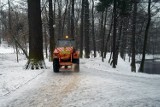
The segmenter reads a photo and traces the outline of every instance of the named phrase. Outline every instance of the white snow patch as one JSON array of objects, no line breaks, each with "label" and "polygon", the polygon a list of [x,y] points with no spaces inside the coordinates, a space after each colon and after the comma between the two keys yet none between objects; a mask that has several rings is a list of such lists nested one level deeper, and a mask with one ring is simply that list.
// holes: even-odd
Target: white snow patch
[{"label": "white snow patch", "polygon": [[44,71],[40,70],[25,70],[24,67],[27,61],[25,57],[25,56],[20,54],[19,57],[19,62],[16,62],[16,55],[12,53],[15,51],[11,48],[10,47],[6,47],[0,46],[0,81],[1,79],[0,84],[0,97],[4,96],[5,95],[9,94],[13,91],[14,91],[22,86],[34,78],[38,75]]},{"label": "white snow patch", "polygon": [[0,47],[0,54],[5,54],[14,53],[14,49],[10,47],[5,48],[7,47]]},{"label": "white snow patch", "polygon": [[[87,68],[93,68],[99,70],[100,72],[104,71],[109,72],[120,74],[131,76],[143,77],[150,78],[160,78],[160,75],[152,74],[147,74],[138,72],[134,73],[135,72],[131,72],[131,68],[130,63],[132,62],[128,62],[128,60],[125,61],[119,57],[117,66],[115,67],[117,68],[113,68],[108,62],[109,57],[110,57],[108,53],[106,59],[105,58],[103,63],[102,60],[102,58],[100,57],[95,58],[83,59],[81,61],[82,65],[84,63]],[[138,71],[139,67],[139,64],[136,64],[136,71]]]}]

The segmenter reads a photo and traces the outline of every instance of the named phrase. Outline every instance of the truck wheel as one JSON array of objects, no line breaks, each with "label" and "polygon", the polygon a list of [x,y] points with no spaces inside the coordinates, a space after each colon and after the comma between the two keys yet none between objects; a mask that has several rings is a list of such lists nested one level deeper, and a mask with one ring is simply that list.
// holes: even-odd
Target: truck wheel
[{"label": "truck wheel", "polygon": [[75,71],[78,72],[79,72],[79,59],[73,59],[73,63],[76,64],[75,67]]},{"label": "truck wheel", "polygon": [[55,73],[58,73],[59,71],[59,60],[57,59],[53,59],[53,69]]}]

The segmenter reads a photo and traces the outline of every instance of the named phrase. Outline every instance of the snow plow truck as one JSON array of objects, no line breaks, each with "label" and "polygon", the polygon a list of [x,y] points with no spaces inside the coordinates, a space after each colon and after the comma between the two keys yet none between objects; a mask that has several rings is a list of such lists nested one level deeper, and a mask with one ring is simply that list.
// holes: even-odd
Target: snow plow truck
[{"label": "snow plow truck", "polygon": [[66,70],[79,72],[79,52],[76,48],[75,50],[75,40],[73,39],[68,38],[68,36],[66,36],[65,39],[58,39],[57,44],[56,42],[56,46],[53,52],[53,69],[55,73],[57,73],[61,70]]}]

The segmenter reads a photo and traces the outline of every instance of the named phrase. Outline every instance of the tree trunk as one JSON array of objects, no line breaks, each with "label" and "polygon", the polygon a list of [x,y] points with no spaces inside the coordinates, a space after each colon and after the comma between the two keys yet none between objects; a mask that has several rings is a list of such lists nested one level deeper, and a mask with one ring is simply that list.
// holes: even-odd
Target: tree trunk
[{"label": "tree trunk", "polygon": [[113,50],[112,48],[113,52],[113,55],[112,60],[113,64],[113,68],[116,68],[116,33],[117,29],[116,31],[117,21],[117,8],[116,10],[117,6],[116,7],[117,3],[117,0],[114,0],[113,15],[114,13],[114,20],[113,33]]},{"label": "tree trunk", "polygon": [[71,1],[68,7],[68,11],[67,22],[67,29],[68,33],[67,31],[68,35],[71,35]]},{"label": "tree trunk", "polygon": [[144,67],[145,57],[147,44],[148,36],[149,29],[151,20],[151,0],[148,0],[148,19],[145,32],[144,42],[143,49],[142,60],[140,65],[139,72],[144,72]]},{"label": "tree trunk", "polygon": [[[15,46],[16,50],[17,63],[18,61],[19,63],[19,58],[18,54],[19,52],[17,43],[16,43],[14,39]],[[16,28],[18,28],[18,24],[19,18],[18,13],[16,13],[16,20],[17,18],[16,23]],[[16,31],[15,35],[18,40],[18,29],[16,29],[15,33]]]},{"label": "tree trunk", "polygon": [[26,66],[26,69],[42,69],[46,68],[44,61],[43,52],[43,45],[42,28],[41,14],[40,5],[40,0],[28,0],[28,14],[29,30],[29,59]]},{"label": "tree trunk", "polygon": [[52,6],[53,8],[52,4],[52,0],[49,0],[49,28],[50,42],[50,61],[53,61],[53,56],[52,58],[53,51],[55,47],[55,43],[54,34],[53,21],[53,10]]},{"label": "tree trunk", "polygon": [[81,24],[80,28],[81,26],[80,31],[80,58],[84,57],[83,56],[83,44],[84,32],[83,33],[84,29],[84,6],[85,0],[82,0],[82,4],[81,15]]},{"label": "tree trunk", "polygon": [[85,32],[84,30],[85,34],[85,58],[90,58],[90,54],[89,45],[89,23],[90,25],[89,20],[89,4],[88,0],[85,0]]},{"label": "tree trunk", "polygon": [[[9,37],[12,37],[12,21],[11,23],[12,18],[11,11],[10,0],[8,0],[8,29]],[[7,40],[10,45],[11,40]],[[8,38],[7,37],[7,39],[8,39]]]},{"label": "tree trunk", "polygon": [[125,20],[123,24],[123,26],[122,30],[123,28],[122,33],[122,40],[120,44],[121,44],[120,49],[120,55],[123,60],[125,60],[126,49],[127,43],[127,31],[129,22],[129,18],[125,18],[124,20]]},{"label": "tree trunk", "polygon": [[57,1],[58,5],[58,38],[63,38],[63,35],[61,35],[62,29],[62,19],[61,15],[62,11],[62,0],[57,0],[58,2]]},{"label": "tree trunk", "polygon": [[45,50],[46,58],[48,58],[48,46],[47,33],[46,26],[44,26],[44,36],[45,46]]},{"label": "tree trunk", "polygon": [[137,11],[137,0],[134,0],[133,14],[132,19],[132,56],[131,69],[132,72],[136,72],[135,58],[135,41],[136,29],[136,25]]},{"label": "tree trunk", "polygon": [[100,28],[99,32],[100,31],[99,35],[100,34],[99,36],[101,40],[100,45],[101,57],[103,57],[103,54],[102,49],[103,51],[102,47],[103,43],[102,44],[103,38],[103,27],[104,15],[104,11],[102,12],[101,13],[100,26],[99,30]]},{"label": "tree trunk", "polygon": [[74,0],[72,0],[72,6],[71,19],[71,38],[74,38]]},{"label": "tree trunk", "polygon": [[118,62],[118,57],[120,44],[122,33],[122,27],[123,21],[123,17],[120,17],[120,21],[119,19],[120,23],[119,28],[118,33],[119,31],[118,36],[118,40],[116,46],[116,66]]},{"label": "tree trunk", "polygon": [[17,62],[19,62],[18,51],[18,46],[19,45],[15,44],[16,52]]},{"label": "tree trunk", "polygon": [[94,53],[94,57],[96,57],[96,46],[95,37],[94,24],[94,0],[92,0],[92,35],[93,47]]},{"label": "tree trunk", "polygon": [[108,43],[110,39],[111,34],[113,25],[113,17],[111,20],[111,24],[109,30],[109,31],[105,45],[104,58],[106,58],[106,56],[108,48]]},{"label": "tree trunk", "polygon": [[104,62],[104,50],[105,52],[104,44],[105,38],[106,26],[106,22],[107,14],[107,10],[106,8],[105,13],[104,22],[103,27],[102,40],[102,51],[101,49],[102,55],[102,62]]},{"label": "tree trunk", "polygon": [[112,51],[110,54],[110,59],[109,57],[108,63],[112,63],[110,62],[113,54],[113,53]]}]

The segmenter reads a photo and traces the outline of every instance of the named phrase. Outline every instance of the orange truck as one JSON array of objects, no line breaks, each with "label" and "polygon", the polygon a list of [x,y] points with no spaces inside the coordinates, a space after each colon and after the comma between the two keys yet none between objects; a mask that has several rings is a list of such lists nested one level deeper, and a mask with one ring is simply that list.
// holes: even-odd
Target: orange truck
[{"label": "orange truck", "polygon": [[53,52],[53,69],[55,73],[57,73],[61,70],[59,69],[68,70],[73,70],[79,72],[79,52],[76,48],[75,50],[75,40],[73,39],[69,39],[67,36],[66,39],[58,39],[57,44],[56,42],[56,47]]}]

